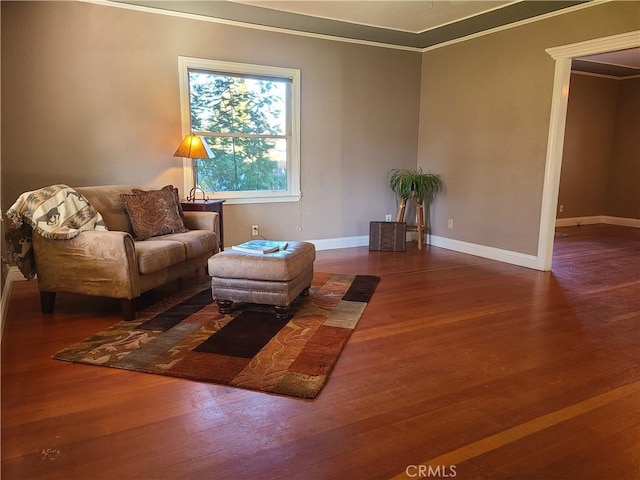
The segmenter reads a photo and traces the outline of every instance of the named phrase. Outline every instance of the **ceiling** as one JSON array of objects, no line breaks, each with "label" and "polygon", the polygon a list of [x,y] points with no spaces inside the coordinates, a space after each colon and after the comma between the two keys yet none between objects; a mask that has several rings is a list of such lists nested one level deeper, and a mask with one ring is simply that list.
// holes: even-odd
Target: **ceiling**
[{"label": "ceiling", "polygon": [[408,1],[361,1],[357,0],[347,1],[311,1],[230,0],[238,3],[327,19],[418,34],[448,24],[504,7],[515,2],[511,0],[505,1],[422,1],[418,0]]},{"label": "ceiling", "polygon": [[579,71],[617,78],[627,78],[640,76],[640,48],[634,48],[577,58],[572,61],[572,70]]},{"label": "ceiling", "polygon": [[218,1],[166,0],[111,0],[114,2],[157,9],[166,12],[190,14],[230,22],[254,25],[260,28],[284,29],[302,34],[335,37],[349,41],[381,44],[398,48],[421,50],[482,32],[587,3],[587,0],[544,0],[490,1],[478,0],[399,0],[395,1],[373,0],[310,0],[306,1],[250,0]]}]

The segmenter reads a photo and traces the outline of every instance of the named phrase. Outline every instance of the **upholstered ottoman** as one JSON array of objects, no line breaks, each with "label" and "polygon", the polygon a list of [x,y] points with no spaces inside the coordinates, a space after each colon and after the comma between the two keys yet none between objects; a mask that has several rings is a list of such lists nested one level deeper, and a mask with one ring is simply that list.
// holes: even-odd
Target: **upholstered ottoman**
[{"label": "upholstered ottoman", "polygon": [[300,293],[307,294],[312,281],[315,256],[315,248],[313,244],[305,242],[288,242],[286,249],[267,254],[255,253],[246,253],[229,249],[210,257],[208,261],[208,272],[211,277],[212,295],[217,302],[220,313],[230,313],[234,301],[261,304],[274,305],[277,318],[287,318],[289,311],[289,306]]}]

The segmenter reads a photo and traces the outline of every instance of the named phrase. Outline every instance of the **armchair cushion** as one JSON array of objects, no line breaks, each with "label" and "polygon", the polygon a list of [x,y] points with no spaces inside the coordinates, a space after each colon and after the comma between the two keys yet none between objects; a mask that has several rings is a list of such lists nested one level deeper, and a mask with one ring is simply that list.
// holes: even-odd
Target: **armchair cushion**
[{"label": "armchair cushion", "polygon": [[76,187],[77,191],[82,194],[95,209],[100,212],[109,231],[118,231],[127,232],[133,234],[132,226],[123,201],[120,197],[120,193],[131,193],[132,188],[143,188],[138,186],[118,185],[106,185],[101,186]]},{"label": "armchair cushion", "polygon": [[160,190],[148,191],[138,191],[134,193],[120,195],[130,218],[136,239],[143,240],[149,238],[172,233],[182,233],[187,231],[178,209],[178,203],[171,185]]},{"label": "armchair cushion", "polygon": [[136,250],[143,244],[159,242],[164,242],[169,239],[174,243],[179,243],[182,247],[187,259],[193,259],[205,254],[209,254],[217,249],[217,237],[211,234],[210,230],[192,230],[188,232],[172,234],[164,236],[159,236],[147,239],[143,242],[136,241]]},{"label": "armchair cushion", "polygon": [[186,260],[186,253],[183,243],[170,240],[161,240],[159,241],[136,241],[135,246],[138,268],[140,274],[149,274],[177,264]]}]

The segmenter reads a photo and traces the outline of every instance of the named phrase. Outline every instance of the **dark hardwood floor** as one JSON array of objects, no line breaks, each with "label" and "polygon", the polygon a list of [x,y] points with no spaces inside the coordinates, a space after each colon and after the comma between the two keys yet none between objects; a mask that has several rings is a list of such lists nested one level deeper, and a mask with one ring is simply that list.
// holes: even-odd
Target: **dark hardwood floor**
[{"label": "dark hardwood floor", "polygon": [[[433,247],[420,251],[411,243],[406,253],[374,252],[361,248],[317,252],[316,271],[380,275],[382,281],[320,395],[314,400],[304,400],[173,378],[51,360],[51,354],[119,321],[119,301],[59,294],[54,315],[42,316],[35,282],[14,283],[2,343],[2,479],[378,479],[401,478],[625,480],[640,479],[640,230],[630,228],[596,225],[558,229],[552,272],[539,272]],[[145,296],[147,304],[166,293]]]}]

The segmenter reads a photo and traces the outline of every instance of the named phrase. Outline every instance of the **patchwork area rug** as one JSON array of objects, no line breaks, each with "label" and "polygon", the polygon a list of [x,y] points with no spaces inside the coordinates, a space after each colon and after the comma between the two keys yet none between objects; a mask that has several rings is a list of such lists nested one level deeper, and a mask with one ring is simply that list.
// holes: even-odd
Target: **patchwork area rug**
[{"label": "patchwork area rug", "polygon": [[291,308],[291,317],[279,321],[270,306],[236,303],[231,314],[221,315],[211,296],[211,288],[203,285],[176,294],[141,312],[134,321],[123,321],[81,342],[54,354],[53,359],[173,376],[249,389],[313,399],[320,392],[377,286],[379,278],[374,276],[315,273],[309,296],[297,298]]}]

